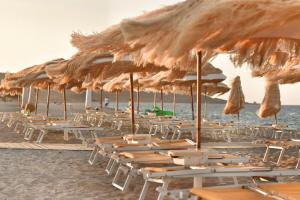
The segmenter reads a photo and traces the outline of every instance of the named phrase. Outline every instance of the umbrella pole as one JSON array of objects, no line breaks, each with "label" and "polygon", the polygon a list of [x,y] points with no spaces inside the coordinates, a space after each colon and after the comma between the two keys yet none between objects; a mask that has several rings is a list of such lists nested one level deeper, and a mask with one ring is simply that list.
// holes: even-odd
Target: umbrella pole
[{"label": "umbrella pole", "polygon": [[[197,53],[197,110],[196,129],[196,136],[197,150],[200,150],[201,148],[201,107],[202,81],[202,52],[200,51],[198,52]],[[202,177],[196,176],[193,181],[193,187],[202,187]]]},{"label": "umbrella pole", "polygon": [[200,50],[197,54],[197,118],[196,122],[197,134],[196,139],[197,145],[197,149],[201,149],[201,104],[202,82],[202,53]]},{"label": "umbrella pole", "polygon": [[115,95],[116,100],[116,104],[115,111],[117,112],[119,109],[119,100],[118,89],[116,92],[116,97]]},{"label": "umbrella pole", "polygon": [[153,102],[153,106],[155,109],[156,105],[156,91],[154,94]]},{"label": "umbrella pole", "polygon": [[275,119],[275,123],[277,124],[278,123],[277,114],[274,115]]},{"label": "umbrella pole", "polygon": [[103,89],[101,89],[100,92],[100,108],[103,109]]},{"label": "umbrella pole", "polygon": [[130,73],[130,93],[131,109],[131,118],[132,134],[136,133],[135,132],[135,118],[134,113],[135,115],[134,110],[134,101],[133,86],[133,75],[134,74]]},{"label": "umbrella pole", "polygon": [[137,84],[137,113],[139,113],[139,108],[140,104],[139,106],[140,102],[140,96],[139,92],[140,94],[139,88],[139,84]]},{"label": "umbrella pole", "polygon": [[47,95],[47,103],[46,114],[47,118],[49,115],[49,111],[50,97],[50,84],[48,84],[47,92],[48,90]]},{"label": "umbrella pole", "polygon": [[63,94],[64,108],[64,120],[67,120],[67,111],[66,96],[66,91],[64,86],[63,90]]},{"label": "umbrella pole", "polygon": [[173,116],[176,116],[176,93],[174,88],[173,99]]},{"label": "umbrella pole", "polygon": [[35,109],[35,115],[37,115],[37,109],[39,98],[39,89],[36,89],[36,96]]},{"label": "umbrella pole", "polygon": [[163,89],[161,89],[161,110],[163,113],[164,109],[164,104],[163,93]]},{"label": "umbrella pole", "polygon": [[21,101],[22,99],[21,104],[21,110],[24,109],[25,111],[26,104],[28,100],[29,96],[29,88],[27,87],[23,87],[22,90],[22,97]]},{"label": "umbrella pole", "polygon": [[204,113],[203,116],[204,114],[203,119],[206,120],[207,106],[207,87],[205,87],[204,90],[205,90],[204,93]]},{"label": "umbrella pole", "polygon": [[194,115],[194,103],[193,92],[193,88],[191,84],[190,88],[191,102],[191,106],[192,116],[192,120],[196,119],[195,118]]},{"label": "umbrella pole", "polygon": [[238,119],[238,123],[240,120],[240,115],[239,111],[237,115]]},{"label": "umbrella pole", "polygon": [[21,98],[19,94],[18,95],[18,106],[20,110],[20,113],[22,109],[21,102]]}]

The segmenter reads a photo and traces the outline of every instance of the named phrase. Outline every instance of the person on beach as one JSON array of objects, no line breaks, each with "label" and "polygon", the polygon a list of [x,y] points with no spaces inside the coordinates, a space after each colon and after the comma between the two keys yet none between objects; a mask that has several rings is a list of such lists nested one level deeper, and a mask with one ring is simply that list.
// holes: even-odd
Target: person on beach
[{"label": "person on beach", "polygon": [[107,107],[109,104],[109,98],[105,97],[104,102],[105,107]]}]

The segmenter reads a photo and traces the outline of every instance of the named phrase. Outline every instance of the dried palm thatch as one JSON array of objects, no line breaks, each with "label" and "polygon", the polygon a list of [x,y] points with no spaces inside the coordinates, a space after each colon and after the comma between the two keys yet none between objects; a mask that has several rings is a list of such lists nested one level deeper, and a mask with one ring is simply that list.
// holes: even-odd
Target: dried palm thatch
[{"label": "dried palm thatch", "polygon": [[[215,84],[223,81],[227,78],[226,77],[220,69],[213,66],[212,64],[208,63],[203,67],[202,72],[203,70],[201,81],[202,79],[202,83],[215,83]],[[184,77],[181,78],[174,81],[174,84],[178,86],[189,86],[197,83],[197,75],[196,73],[188,72],[190,73],[186,73]]]},{"label": "dried palm thatch", "polygon": [[[61,66],[67,62],[66,60],[62,59],[56,59],[51,61],[25,69],[15,74],[9,74],[8,79],[9,80],[5,79],[5,83],[6,87],[10,88],[11,87],[31,87],[39,89],[47,89],[49,85],[53,90],[55,90],[59,92],[63,92],[65,88],[66,89],[70,89],[73,87],[78,86],[76,87],[81,87],[82,82],[72,79],[71,78],[68,82],[60,83],[55,82],[58,78],[62,78],[62,76],[56,75],[54,74],[55,70],[58,70]],[[49,77],[48,72],[52,72],[53,77]]]},{"label": "dried palm thatch", "polygon": [[281,84],[290,84],[295,83],[300,81],[300,59],[298,58],[291,58],[293,59],[289,59],[285,64],[284,67],[278,69],[274,69],[263,73],[261,72],[253,71],[252,75],[255,76],[264,76],[268,81],[277,82]]},{"label": "dried palm thatch", "polygon": [[10,88],[6,87],[5,80],[3,80],[5,79],[1,80],[0,89],[0,95],[6,96],[7,95],[13,96],[20,95],[22,92],[22,88]]},{"label": "dried palm thatch", "polygon": [[[133,76],[133,87],[134,85],[133,89],[136,91],[140,90],[142,86],[141,81],[142,83],[142,80],[152,76],[155,74],[153,73],[134,73]],[[123,89],[128,90],[130,90],[131,84],[130,85],[130,80],[126,80],[128,81],[125,81],[123,85]]]},{"label": "dried palm thatch", "polygon": [[229,98],[224,109],[224,114],[238,114],[239,116],[240,110],[244,108],[245,100],[241,85],[240,77],[238,76],[236,77],[235,77],[232,83],[230,94]]},{"label": "dried palm thatch", "polygon": [[202,85],[202,89],[203,93],[209,96],[220,95],[227,93],[230,89],[226,84],[222,83],[205,83]]},{"label": "dried palm thatch", "polygon": [[[114,58],[113,55],[109,54],[102,54],[96,53],[82,54],[82,53],[74,56],[68,63],[69,71],[68,73],[72,75],[72,78],[80,80],[79,79],[88,75],[90,79],[94,79],[100,76],[102,72],[105,68],[107,68],[111,67]],[[71,72],[72,70],[73,74]]]},{"label": "dried palm thatch", "polygon": [[48,69],[47,67],[47,72],[50,77],[60,84],[64,84],[71,81],[75,80],[83,82],[85,88],[98,88],[94,83],[101,83],[103,80],[119,76],[123,73],[148,72],[155,72],[163,70],[166,70],[166,68],[156,66],[151,64],[144,66],[138,66],[133,63],[128,56],[118,61],[114,61],[114,57],[112,54],[104,53],[93,52],[89,53],[84,53],[80,52],[75,55],[69,60],[61,65],[53,69]]},{"label": "dried palm thatch", "polygon": [[13,74],[6,74],[5,77],[6,87],[25,87],[29,86],[33,84],[37,87],[41,86],[41,88],[45,81],[46,82],[51,82],[45,71],[46,67],[54,66],[58,64],[64,60],[62,59],[57,59],[38,65],[33,66],[25,69]]},{"label": "dried palm thatch", "polygon": [[297,0],[278,0],[274,1],[258,0],[249,1],[239,0],[216,1],[206,0],[186,0],[186,1],[158,10],[155,15],[146,16],[122,21],[120,28],[125,40],[131,47],[140,49],[140,60],[167,66],[173,66],[179,61],[191,56],[192,52],[203,50],[204,54],[211,58],[215,53],[226,52],[232,53],[232,59],[237,64],[247,63],[255,68],[259,68],[263,67],[265,62],[278,51],[286,52],[289,57],[299,56],[300,40],[300,2]]},{"label": "dried palm thatch", "polygon": [[[170,85],[185,86],[189,86],[197,81],[195,73],[188,72],[176,69],[170,69],[172,70],[164,71],[160,72],[156,74],[151,74],[147,77],[145,77],[139,81],[139,84],[144,88],[151,87],[162,85],[167,82],[170,82]],[[225,74],[224,76],[221,70],[208,63],[208,64],[203,67],[203,76],[202,78],[204,82],[214,82],[216,83],[222,81],[226,79],[226,78]]]},{"label": "dried palm thatch", "polygon": [[[147,75],[149,76],[142,77],[139,81],[140,88],[155,88],[155,87],[160,90],[162,86],[169,84],[176,79],[181,78],[187,73],[184,71],[177,70],[173,69],[166,71],[162,71],[156,74],[154,73]],[[129,86],[129,83],[128,84]]]},{"label": "dried palm thatch", "polygon": [[[134,51],[125,41],[122,32],[120,28],[120,24],[117,24],[110,27],[99,33],[93,34],[88,36],[80,34],[81,33],[73,33],[71,37],[72,37],[71,41],[72,45],[76,47],[82,52],[90,53],[96,51],[101,53],[106,52],[110,52],[116,55],[116,57],[122,57],[127,54]],[[171,8],[167,7],[162,9],[153,11],[152,12],[148,12],[141,16],[137,17],[137,19],[141,19],[153,16],[153,17],[162,12],[166,12]]]},{"label": "dried palm thatch", "polygon": [[268,81],[266,85],[265,91],[265,95],[259,110],[257,113],[257,114],[260,118],[264,118],[272,116],[275,116],[281,109],[280,92],[278,83]]},{"label": "dried palm thatch", "polygon": [[128,44],[124,43],[124,39],[120,29],[120,25],[115,25],[103,31],[94,35],[86,36],[79,33],[73,33],[72,36],[71,43],[76,47],[82,52],[90,53],[95,51],[100,52],[108,52],[115,53],[120,56],[122,56],[132,51]]},{"label": "dried palm thatch", "polygon": [[47,66],[45,70],[49,78],[53,80],[56,83],[60,84],[64,84],[70,81],[72,79],[68,79],[68,77],[64,77],[68,74],[67,68],[67,64],[69,60],[63,60],[63,61],[54,66],[48,67]]},{"label": "dried palm thatch", "polygon": [[163,71],[167,70],[167,68],[158,66],[152,64],[148,64],[143,66],[138,66],[131,61],[120,61],[113,62],[111,67],[108,67],[104,69],[102,75],[102,79],[105,79],[115,77],[120,75],[124,73],[151,73]]},{"label": "dried palm thatch", "polygon": [[80,94],[84,92],[85,91],[87,90],[85,88],[77,87],[72,87],[70,90],[75,93]]},{"label": "dried palm thatch", "polygon": [[119,76],[114,78],[110,81],[108,83],[104,84],[103,89],[104,91],[111,92],[121,91],[123,88],[123,86],[129,78],[129,74],[123,74]]}]

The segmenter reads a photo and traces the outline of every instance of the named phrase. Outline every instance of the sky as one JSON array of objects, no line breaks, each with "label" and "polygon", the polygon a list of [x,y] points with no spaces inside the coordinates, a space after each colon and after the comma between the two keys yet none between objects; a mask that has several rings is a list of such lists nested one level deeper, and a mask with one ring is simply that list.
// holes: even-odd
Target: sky
[{"label": "sky", "polygon": [[[110,26],[119,22],[123,19],[133,17],[142,13],[181,1],[182,0],[0,0],[0,25],[1,29],[0,36],[0,71],[5,72],[15,72],[30,66],[48,61],[57,58],[63,58],[67,59],[78,51],[70,44],[70,36],[72,32],[79,31],[85,34],[89,34],[100,31]],[[229,84],[234,77],[238,75],[241,77],[243,91],[247,102],[255,102],[259,103],[262,101],[264,94],[265,81],[261,78],[252,78],[250,70],[246,65],[241,68],[235,68],[227,55],[220,55],[212,61],[215,66],[221,68],[226,76],[228,77],[225,83]],[[280,85],[282,104],[299,105],[300,101],[299,88],[300,84],[295,84],[291,85]],[[228,94],[220,96],[226,100]]]}]

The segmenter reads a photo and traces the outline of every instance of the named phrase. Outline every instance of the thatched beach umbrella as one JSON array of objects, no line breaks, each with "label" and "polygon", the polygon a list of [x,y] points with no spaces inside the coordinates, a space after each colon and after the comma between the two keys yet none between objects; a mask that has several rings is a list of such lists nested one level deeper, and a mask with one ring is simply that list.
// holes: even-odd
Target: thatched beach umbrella
[{"label": "thatched beach umbrella", "polygon": [[221,95],[227,93],[230,89],[226,84],[222,83],[205,83],[201,85],[203,86],[202,87],[204,92],[204,104],[203,119],[205,122],[207,115],[207,96],[212,96],[217,94]]},{"label": "thatched beach umbrella", "polygon": [[[136,51],[138,55],[136,59],[138,63],[154,63],[169,67],[173,67],[180,62],[182,68],[188,68],[188,66],[194,66],[187,62],[193,53],[197,52],[197,67],[198,77],[197,90],[198,94],[197,98],[198,106],[197,113],[200,117],[201,83],[201,66],[210,58],[220,52],[228,52],[232,54],[234,62],[238,64],[248,63],[254,68],[263,69],[264,63],[276,52],[281,51],[288,52],[290,58],[299,55],[300,38],[299,19],[300,2],[296,0],[282,1],[267,1],[263,0],[249,1],[239,0],[217,1],[205,0],[201,1],[197,0],[188,0],[178,4],[154,11],[134,19],[125,21],[117,29],[120,37],[123,41],[127,42],[126,47],[131,47]],[[197,118],[197,148],[200,148],[201,138],[200,139],[201,120]],[[115,49],[114,54],[125,51],[120,44],[120,50]],[[86,43],[84,42],[79,42],[82,50]]]},{"label": "thatched beach umbrella", "polygon": [[[219,68],[215,68],[212,64],[208,63],[203,67],[203,72],[201,78],[203,82],[203,84],[212,83],[212,84],[216,84],[225,80],[227,78]],[[193,85],[197,83],[197,74],[195,73],[188,73],[181,79],[177,79],[174,83],[175,85],[180,86],[184,86],[189,87],[191,99],[192,117],[193,121],[194,119],[194,104],[193,95]],[[206,113],[206,97],[205,98],[205,115]],[[206,92],[204,92],[205,96],[206,96]],[[205,89],[207,87],[204,87],[204,91]]]},{"label": "thatched beach umbrella", "polygon": [[230,94],[224,109],[224,114],[228,115],[229,114],[237,114],[239,121],[239,117],[240,111],[244,108],[245,102],[245,98],[242,90],[240,78],[239,76],[238,76],[233,79],[231,86]]},{"label": "thatched beach umbrella", "polygon": [[7,88],[5,84],[5,80],[1,80],[0,83],[1,83],[0,86],[0,96],[6,96],[8,95],[13,96],[17,96],[18,98],[18,106],[21,112],[22,109],[21,104],[21,99],[20,97],[22,93],[23,89],[21,88]]},{"label": "thatched beach umbrella", "polygon": [[[140,91],[141,87],[140,82],[141,79],[146,77],[150,73],[135,73],[133,76],[133,83],[136,87],[134,88],[136,92],[137,95],[136,98],[137,103],[136,110],[138,114],[140,111]],[[130,89],[131,85],[130,87],[130,80],[128,80],[125,84],[124,82],[123,88],[126,89]]]},{"label": "thatched beach umbrella", "polygon": [[275,117],[276,125],[277,123],[277,114],[281,109],[280,92],[278,83],[276,83],[268,81],[266,85],[265,91],[265,95],[262,102],[258,112],[257,111],[257,115],[261,118],[265,118],[267,117],[274,116]]},{"label": "thatched beach umbrella", "polygon": [[[50,92],[50,88],[52,87],[57,90],[62,91],[64,91],[64,87],[56,85],[55,84],[51,78],[47,75],[46,68],[50,68],[55,66],[65,61],[64,59],[56,59],[42,64],[33,66],[16,73],[16,74],[7,76],[7,79],[10,85],[17,85],[20,87],[30,87],[28,102],[26,107],[25,110],[29,110],[31,111],[36,110],[36,114],[37,112],[38,98],[38,91],[41,89],[48,89],[47,106],[47,115],[48,117],[49,108]],[[31,96],[33,90],[32,88],[36,88],[36,98],[35,106],[32,102],[32,98],[33,99]],[[64,109],[65,113],[64,116],[66,120],[67,115],[66,114],[66,109]],[[65,96],[64,94],[64,98],[65,100]]]},{"label": "thatched beach umbrella", "polygon": [[103,85],[103,90],[109,92],[114,92],[115,94],[115,111],[118,111],[119,109],[119,91],[120,93],[123,89],[123,85],[127,82],[125,81],[129,80],[128,75],[124,74],[121,75],[112,79],[108,82]]},{"label": "thatched beach umbrella", "polygon": [[233,51],[236,63],[241,64],[245,62],[249,63],[254,67],[258,67],[279,49],[294,55],[298,55],[298,51],[293,51],[298,49],[300,36],[299,21],[300,18],[297,12],[300,7],[300,2],[296,0],[284,1],[270,1],[258,0],[254,1],[232,0],[227,1],[193,0],[189,0],[157,10],[155,16],[142,16],[128,20],[124,20],[121,24],[121,30],[126,42],[134,47],[141,46],[142,60],[149,62],[162,64],[166,66],[172,66],[179,61],[187,58],[190,54],[191,50],[204,52],[206,54],[212,51],[216,53],[221,52],[229,52]]},{"label": "thatched beach umbrella", "polygon": [[[98,59],[94,62],[101,63],[106,63],[106,64],[110,63],[110,65],[106,65],[106,66],[98,76],[98,79],[105,79],[114,77],[118,76],[120,77],[115,80],[117,82],[121,80],[124,81],[125,77],[129,77],[128,76],[129,73],[130,88],[130,92],[132,123],[132,131],[134,134],[134,109],[133,82],[133,73],[139,73],[158,72],[167,69],[164,67],[156,66],[151,64],[143,66],[138,66],[133,63],[129,55],[128,55],[117,61],[113,62],[112,57],[110,57],[111,60],[107,59],[104,61],[102,57],[101,59],[103,60]],[[114,90],[118,91],[122,89],[124,83],[123,81],[122,86],[120,86],[120,89],[116,89],[116,88],[118,84],[114,84],[114,81],[109,82],[102,87],[109,91]]]},{"label": "thatched beach umbrella", "polygon": [[93,90],[97,90],[100,91],[100,100],[99,98],[100,102],[99,100],[100,109],[103,109],[103,86],[111,80],[107,79],[106,80],[96,81],[93,82]]},{"label": "thatched beach umbrella", "polygon": [[255,77],[259,76],[263,76],[269,81],[273,82],[277,82],[281,84],[292,84],[298,82],[300,82],[300,58],[294,57],[286,61],[285,64],[280,67],[281,68],[270,70],[265,72],[257,71],[253,71],[252,75]]},{"label": "thatched beach umbrella", "polygon": [[[296,11],[300,10],[300,2],[295,0],[287,1],[266,1],[262,0],[252,1],[235,0],[223,1],[214,1],[206,0],[202,1],[194,0],[188,0],[181,3],[161,9],[162,12],[157,11],[157,15],[143,18],[124,21],[120,26],[126,42],[134,47],[140,47],[139,61],[155,63],[171,67],[178,62],[182,61],[191,56],[192,52],[197,52],[197,68],[199,80],[201,77],[201,66],[208,58],[220,52],[230,52],[236,64],[249,63],[252,68],[263,69],[264,63],[269,61],[270,57],[279,50],[289,53],[289,57],[298,56],[300,43],[299,15]],[[201,126],[200,119],[197,120],[198,144],[200,148],[200,130]],[[198,100],[200,100],[201,86],[201,79],[198,82]],[[201,106],[198,101],[199,108]]]}]

